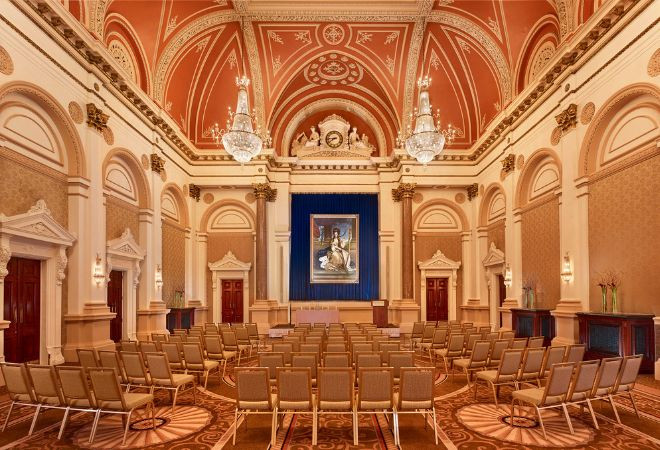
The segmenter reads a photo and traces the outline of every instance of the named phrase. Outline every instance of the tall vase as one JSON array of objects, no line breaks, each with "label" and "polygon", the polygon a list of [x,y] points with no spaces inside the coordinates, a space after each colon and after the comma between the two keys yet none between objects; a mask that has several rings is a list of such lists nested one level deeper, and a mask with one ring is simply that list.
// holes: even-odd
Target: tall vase
[{"label": "tall vase", "polygon": [[612,313],[616,313],[618,312],[617,295],[617,287],[612,287]]},{"label": "tall vase", "polygon": [[533,309],[534,307],[534,290],[532,289],[529,290],[528,307],[529,309]]},{"label": "tall vase", "polygon": [[523,294],[522,298],[523,308],[527,308],[528,306],[528,294],[529,290],[527,289],[523,289]]},{"label": "tall vase", "polygon": [[602,302],[602,312],[605,313],[607,312],[607,286],[601,286]]}]

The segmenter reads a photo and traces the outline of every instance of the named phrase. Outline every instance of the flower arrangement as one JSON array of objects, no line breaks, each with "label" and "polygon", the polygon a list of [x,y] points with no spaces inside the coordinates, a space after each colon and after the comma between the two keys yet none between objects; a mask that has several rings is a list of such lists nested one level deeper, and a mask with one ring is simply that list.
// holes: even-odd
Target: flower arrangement
[{"label": "flower arrangement", "polygon": [[597,285],[601,288],[602,302],[602,306],[603,312],[607,312],[607,290],[610,289],[612,293],[611,312],[616,314],[618,311],[618,288],[620,287],[622,280],[622,273],[612,269],[598,274],[598,281]]},{"label": "flower arrangement", "polygon": [[522,285],[524,293],[523,294],[524,298],[523,299],[526,304],[526,308],[534,308],[534,296],[538,281],[536,275],[526,275],[523,280]]}]

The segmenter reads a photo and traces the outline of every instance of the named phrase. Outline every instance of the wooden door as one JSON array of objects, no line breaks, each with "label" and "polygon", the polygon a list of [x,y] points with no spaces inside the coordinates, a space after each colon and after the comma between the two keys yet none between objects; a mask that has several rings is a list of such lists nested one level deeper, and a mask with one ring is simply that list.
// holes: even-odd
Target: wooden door
[{"label": "wooden door", "polygon": [[11,322],[8,329],[4,331],[6,361],[19,363],[39,360],[40,348],[40,277],[41,261],[12,257],[9,262],[7,268],[9,272],[4,281],[4,318]]},{"label": "wooden door", "polygon": [[504,283],[504,279],[503,275],[499,274],[497,277],[498,281],[499,299],[499,304],[500,308],[503,304],[506,297],[506,287]]},{"label": "wooden door", "polygon": [[222,280],[222,322],[241,323],[243,322],[243,280]]},{"label": "wooden door", "polygon": [[435,321],[439,320],[444,321],[448,320],[448,293],[447,289],[448,283],[448,278],[426,278],[426,303],[427,301],[426,318],[427,321]]},{"label": "wooden door", "polygon": [[123,313],[123,272],[114,270],[110,272],[110,279],[107,288],[107,303],[111,313],[116,313],[116,315],[110,322],[110,339],[116,342],[120,342],[123,336],[122,328],[123,320],[122,311]]}]

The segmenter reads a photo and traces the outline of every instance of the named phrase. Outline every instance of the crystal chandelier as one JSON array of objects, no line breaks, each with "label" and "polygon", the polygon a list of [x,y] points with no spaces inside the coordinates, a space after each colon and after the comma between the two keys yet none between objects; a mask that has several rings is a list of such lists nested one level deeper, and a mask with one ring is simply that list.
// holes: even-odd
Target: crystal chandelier
[{"label": "crystal chandelier", "polygon": [[260,128],[257,124],[255,132],[253,122],[256,124],[254,111],[251,115],[249,110],[247,88],[251,80],[244,76],[240,78],[236,77],[236,84],[238,87],[238,97],[236,111],[232,112],[231,107],[228,107],[229,117],[226,124],[226,129],[221,129],[216,122],[211,129],[211,135],[218,146],[221,141],[224,148],[236,161],[242,164],[247,163],[261,152],[263,145],[270,146],[271,138],[267,133],[262,133]]},{"label": "crystal chandelier", "polygon": [[415,158],[420,162],[425,165],[438,155],[444,149],[445,143],[453,141],[458,131],[449,124],[446,130],[439,130],[439,110],[433,115],[430,102],[428,89],[432,80],[427,76],[418,80],[419,94],[418,106],[411,115],[411,123],[414,116],[414,130],[409,124],[405,134],[400,132],[396,142],[399,146],[403,145],[409,155]]}]

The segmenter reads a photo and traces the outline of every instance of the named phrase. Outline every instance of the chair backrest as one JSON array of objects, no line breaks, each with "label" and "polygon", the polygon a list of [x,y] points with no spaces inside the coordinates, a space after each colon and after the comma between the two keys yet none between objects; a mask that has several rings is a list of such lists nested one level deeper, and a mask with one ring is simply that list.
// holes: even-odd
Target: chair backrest
[{"label": "chair backrest", "polygon": [[277,369],[277,383],[278,393],[277,400],[279,410],[312,410],[313,404],[311,371],[309,367],[287,367]]},{"label": "chair backrest", "polygon": [[236,397],[237,405],[239,409],[263,410],[273,410],[272,399],[270,389],[270,379],[272,379],[269,367],[237,367],[235,370],[237,392]]},{"label": "chair backrest", "polygon": [[515,332],[513,331],[503,331],[505,332],[501,332],[501,339],[513,340],[515,337]]},{"label": "chair backrest", "polygon": [[425,325],[424,322],[415,322],[413,325],[412,331],[411,338],[421,338],[424,330]]},{"label": "chair backrest", "polygon": [[360,368],[365,367],[381,367],[381,354],[374,352],[357,352],[355,358],[356,369],[358,372]]},{"label": "chair backrest", "polygon": [[167,354],[170,364],[182,364],[181,353],[181,349],[182,343],[170,342],[162,344],[162,351]]},{"label": "chair backrest", "polygon": [[117,379],[117,374],[114,369],[108,368],[90,368],[88,371],[91,381],[96,402],[101,409],[105,409],[126,411],[128,410],[121,388]]},{"label": "chair backrest", "polygon": [[314,335],[310,334],[305,338],[304,343],[307,344],[318,344],[320,345],[323,341],[323,336],[321,335]]},{"label": "chair backrest", "polygon": [[353,362],[357,361],[356,360],[356,354],[359,353],[372,352],[373,348],[372,344],[370,343],[363,343],[357,342],[359,343],[354,343],[352,346],[352,352]]},{"label": "chair backrest", "polygon": [[172,375],[167,355],[163,352],[158,352],[156,353],[145,353],[146,358],[152,380],[154,382],[158,381],[164,384],[173,384]]},{"label": "chair backrest", "polygon": [[640,370],[643,358],[643,355],[639,354],[637,355],[632,355],[624,357],[614,390],[615,392],[621,390],[630,390],[633,388]]},{"label": "chair backrest", "polygon": [[167,342],[167,335],[162,333],[152,333],[151,335],[152,341],[157,342]]},{"label": "chair backrest", "polygon": [[483,339],[491,341],[493,341],[493,342],[499,339],[499,332],[487,332],[482,334],[483,338]]},{"label": "chair backrest", "polygon": [[87,375],[84,368],[80,367],[62,366],[57,366],[56,370],[60,383],[65,402],[70,406],[87,407],[94,408],[96,405],[94,397],[91,393],[87,379]]},{"label": "chair backrest", "polygon": [[447,328],[438,328],[434,330],[434,332],[432,342],[432,346],[435,348],[439,348],[443,347],[446,343],[447,338],[448,330]]},{"label": "chair backrest", "polygon": [[490,361],[500,361],[504,352],[509,346],[509,340],[502,339],[498,339],[493,342],[492,350],[490,357]]},{"label": "chair backrest", "polygon": [[465,335],[461,334],[450,334],[447,349],[447,357],[451,357],[459,355],[462,353],[465,337]]},{"label": "chair backrest", "polygon": [[389,353],[389,366],[393,368],[393,377],[398,379],[400,376],[400,369],[403,367],[414,367],[414,351],[396,351]]},{"label": "chair backrest", "polygon": [[491,327],[489,326],[479,326],[478,328],[478,332],[483,334],[484,333],[490,333],[491,331]]},{"label": "chair backrest", "polygon": [[477,333],[472,333],[468,335],[466,334],[467,338],[465,346],[465,349],[471,351],[473,348],[476,341],[481,340],[481,334]]},{"label": "chair backrest", "polygon": [[362,410],[383,409],[385,410],[393,408],[393,393],[394,389],[393,376],[393,370],[390,366],[386,368],[361,368],[358,372],[358,393],[357,408]]},{"label": "chair backrest", "polygon": [[422,340],[425,341],[432,341],[435,330],[435,323],[430,325],[425,325],[423,331],[422,336]]},{"label": "chair backrest", "polygon": [[245,326],[248,332],[249,337],[254,340],[259,338],[258,327],[259,326],[255,323],[247,323]]},{"label": "chair backrest", "polygon": [[523,359],[524,353],[524,349],[506,349],[502,355],[498,369],[497,380],[506,381],[514,380],[518,373]]},{"label": "chair backrest", "polygon": [[405,367],[400,369],[399,395],[397,409],[399,410],[422,409],[431,409],[433,405],[434,368],[430,367]]},{"label": "chair backrest", "polygon": [[[182,335],[177,335],[173,334],[169,336],[169,343],[183,343],[183,339]],[[162,346],[161,347],[162,349]]]},{"label": "chair backrest", "polygon": [[61,390],[58,384],[54,366],[46,365],[32,365],[27,365],[29,377],[31,379],[35,395],[38,402],[53,405],[64,405],[65,403]]},{"label": "chair backrest", "polygon": [[236,338],[238,342],[242,344],[245,343],[249,343],[250,339],[249,334],[247,328],[243,327],[238,327],[234,329],[236,334]]},{"label": "chair backrest", "polygon": [[350,354],[347,352],[326,352],[323,356],[323,363],[324,367],[351,367]]},{"label": "chair backrest", "polygon": [[479,340],[474,343],[472,352],[470,356],[470,367],[481,367],[486,365],[486,364],[491,347],[491,342],[486,340]]},{"label": "chair backrest", "polygon": [[317,357],[320,357],[321,350],[320,347],[321,347],[320,343],[303,343],[305,344],[300,344],[300,352],[303,353],[313,353],[317,354]]},{"label": "chair backrest", "polygon": [[95,350],[91,349],[77,349],[78,358],[81,366],[86,368],[93,367],[98,367],[98,359]]},{"label": "chair backrest", "polygon": [[389,364],[389,356],[392,352],[396,352],[401,350],[401,346],[400,342],[391,342],[383,342],[379,344],[379,350],[381,354],[382,360],[384,363]]},{"label": "chair backrest", "polygon": [[284,367],[284,353],[274,353],[258,353],[258,363],[259,367],[264,367],[269,369],[269,375],[271,380],[275,380],[277,375],[277,368]]},{"label": "chair backrest", "polygon": [[582,400],[591,393],[598,373],[598,369],[600,365],[600,360],[592,360],[590,361],[581,361],[578,363],[567,397],[568,401]]},{"label": "chair backrest", "polygon": [[155,342],[141,341],[140,342],[140,350],[143,354],[147,353],[158,352]]},{"label": "chair backrest", "polygon": [[528,347],[532,348],[536,348],[543,347],[544,341],[545,341],[545,337],[541,336],[536,336],[538,337],[530,337],[528,341]]},{"label": "chair backrest", "polygon": [[568,346],[568,350],[566,355],[565,362],[572,362],[576,363],[582,361],[584,357],[586,350],[586,344],[574,344]]},{"label": "chair backrest", "polygon": [[318,357],[317,353],[310,353],[294,352],[291,356],[291,367],[309,367],[310,369],[312,379],[316,379],[317,375]]},{"label": "chair backrest", "polygon": [[98,352],[100,365],[102,367],[114,368],[119,375],[122,382],[126,382],[127,381],[122,367],[120,362],[118,353],[115,351],[107,351],[103,350]]},{"label": "chair backrest", "polygon": [[188,334],[190,336],[198,336],[202,335],[203,331],[201,328],[190,328]]},{"label": "chair backrest", "polygon": [[566,346],[552,346],[548,347],[543,365],[543,372],[548,371],[552,365],[563,362],[566,351]]},{"label": "chair backrest", "polygon": [[272,352],[282,353],[284,356],[284,360],[285,364],[290,364],[291,360],[291,354],[293,351],[293,344],[290,342],[277,342],[272,344]]},{"label": "chair backrest", "polygon": [[206,323],[204,327],[206,333],[210,333],[217,334],[218,332],[218,328],[216,324],[211,322],[212,323]]},{"label": "chair backrest", "polygon": [[523,349],[527,347],[528,338],[524,337],[526,338],[514,338],[511,348],[521,348]]},{"label": "chair backrest", "polygon": [[523,363],[521,369],[523,374],[531,374],[540,373],[543,365],[543,361],[545,356],[545,348],[526,348]]},{"label": "chair backrest", "polygon": [[329,352],[345,352],[346,350],[346,346],[342,341],[341,343],[337,342],[333,342],[331,343],[329,342],[326,347],[326,351]]},{"label": "chair backrest", "polygon": [[352,410],[353,406],[353,397],[354,377],[353,370],[348,367],[325,367],[319,369],[317,382],[318,386],[318,408],[322,410],[328,409],[335,410]]},{"label": "chair backrest", "polygon": [[545,387],[541,401],[540,406],[559,403],[564,401],[568,393],[572,378],[576,363],[559,363],[561,364],[556,364],[551,367],[547,383]]},{"label": "chair backrest", "polygon": [[282,338],[283,343],[288,343],[292,345],[292,351],[297,352],[301,351],[300,350],[300,342],[301,338],[298,336],[286,336]]},{"label": "chair backrest", "polygon": [[137,341],[121,340],[120,343],[120,349],[121,351],[130,352],[137,352],[138,350],[138,345]]},{"label": "chair backrest", "polygon": [[600,366],[592,394],[594,396],[598,396],[606,394],[615,386],[623,361],[623,357],[614,357],[610,358],[602,358]]},{"label": "chair backrest", "polygon": [[206,350],[209,355],[222,355],[223,347],[220,337],[216,335],[204,335],[204,341]]},{"label": "chair backrest", "polygon": [[182,346],[184,361],[188,369],[199,370],[204,369],[204,359],[201,347],[197,344],[185,343]]},{"label": "chair backrest", "polygon": [[173,332],[173,334],[180,335],[185,335],[187,334],[187,330],[185,329],[174,329]]},{"label": "chair backrest", "polygon": [[126,375],[129,380],[134,379],[142,379],[146,380],[147,378],[146,370],[143,358],[143,355],[139,352],[127,352],[121,351],[120,355],[124,368]]},{"label": "chair backrest", "polygon": [[228,348],[228,350],[238,350],[237,344],[238,346],[236,335],[234,331],[230,329],[226,328],[221,330],[222,341],[224,346]]}]

